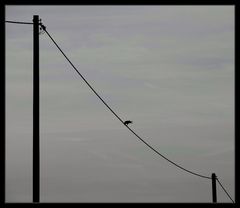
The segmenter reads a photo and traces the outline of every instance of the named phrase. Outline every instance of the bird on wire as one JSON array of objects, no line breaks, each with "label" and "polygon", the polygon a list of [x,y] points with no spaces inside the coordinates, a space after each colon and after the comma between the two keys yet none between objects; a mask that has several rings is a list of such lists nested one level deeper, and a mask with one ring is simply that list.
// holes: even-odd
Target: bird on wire
[{"label": "bird on wire", "polygon": [[127,125],[133,123],[132,121],[128,120],[127,120],[123,122],[125,123],[123,124]]}]

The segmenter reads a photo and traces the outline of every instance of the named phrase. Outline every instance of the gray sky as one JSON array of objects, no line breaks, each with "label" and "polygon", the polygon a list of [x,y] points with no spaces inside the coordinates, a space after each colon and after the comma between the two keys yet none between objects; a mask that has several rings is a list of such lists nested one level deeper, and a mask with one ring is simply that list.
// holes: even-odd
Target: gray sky
[{"label": "gray sky", "polygon": [[[186,168],[204,175],[211,175],[214,171],[234,199],[235,194],[234,167],[234,6],[6,6],[6,20],[31,22],[34,15],[39,15],[47,29],[74,64],[105,100],[118,114],[124,120],[133,120],[131,127],[149,143],[170,159]],[[191,175],[177,168],[158,156],[131,134],[106,108],[82,81],[53,44],[46,34],[41,34],[40,39],[40,97],[41,187],[40,202],[212,202],[211,181]],[[32,25],[6,24],[6,201],[11,202],[32,202]],[[219,186],[217,190],[219,202],[231,202]]]}]

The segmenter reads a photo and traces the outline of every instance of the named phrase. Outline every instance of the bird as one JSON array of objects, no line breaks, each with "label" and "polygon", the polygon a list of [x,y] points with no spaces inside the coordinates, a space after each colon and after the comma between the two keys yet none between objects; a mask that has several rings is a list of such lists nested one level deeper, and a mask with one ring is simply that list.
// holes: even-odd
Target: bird
[{"label": "bird", "polygon": [[127,125],[134,122],[131,122],[133,121],[127,120],[123,122],[125,123],[123,124]]}]

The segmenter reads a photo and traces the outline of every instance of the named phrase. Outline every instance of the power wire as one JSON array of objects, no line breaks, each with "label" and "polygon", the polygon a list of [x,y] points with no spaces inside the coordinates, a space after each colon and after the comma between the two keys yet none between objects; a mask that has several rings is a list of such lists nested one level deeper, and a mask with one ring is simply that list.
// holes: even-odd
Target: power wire
[{"label": "power wire", "polygon": [[77,69],[65,54],[56,42],[48,32],[46,29],[47,28],[43,25],[41,24],[39,25],[43,27],[42,28],[46,33],[52,41],[62,54],[67,60],[74,69],[78,74],[84,81],[94,93],[102,102],[115,116],[123,125],[127,128],[139,139],[146,145],[156,153],[163,158],[177,167],[191,174],[204,178],[208,179],[212,179],[211,177],[199,174],[184,168],[181,166],[172,161],[163,155],[154,148],[144,140],[128,126],[124,124],[124,122],[112,109],[101,97],[96,91],[88,82],[84,77]]},{"label": "power wire", "polygon": [[26,22],[12,21],[4,21],[7,23],[21,24],[34,24],[30,22]]},{"label": "power wire", "polygon": [[221,183],[217,177],[216,179],[221,187],[230,199],[233,203],[235,203],[233,199],[232,199],[230,195],[226,190]]}]

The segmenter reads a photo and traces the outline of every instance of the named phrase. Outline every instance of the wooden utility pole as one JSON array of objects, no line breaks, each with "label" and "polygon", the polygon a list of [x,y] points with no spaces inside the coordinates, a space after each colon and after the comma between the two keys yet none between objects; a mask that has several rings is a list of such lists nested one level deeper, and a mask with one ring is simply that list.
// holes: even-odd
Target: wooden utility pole
[{"label": "wooden utility pole", "polygon": [[212,173],[212,195],[213,203],[216,203],[217,201],[217,197],[216,182],[216,174],[214,173]]},{"label": "wooden utility pole", "polygon": [[40,155],[39,134],[39,16],[34,14],[33,19],[33,202],[39,202],[40,189],[39,185],[40,185]]}]

